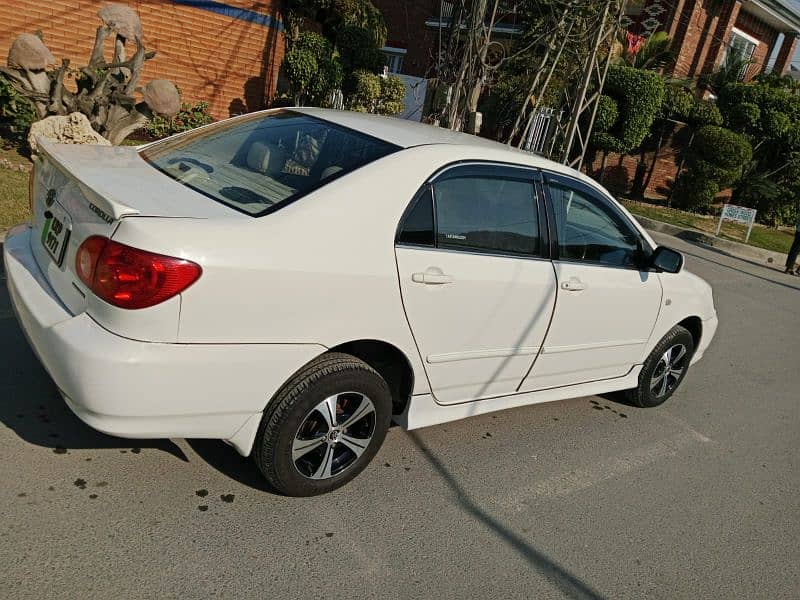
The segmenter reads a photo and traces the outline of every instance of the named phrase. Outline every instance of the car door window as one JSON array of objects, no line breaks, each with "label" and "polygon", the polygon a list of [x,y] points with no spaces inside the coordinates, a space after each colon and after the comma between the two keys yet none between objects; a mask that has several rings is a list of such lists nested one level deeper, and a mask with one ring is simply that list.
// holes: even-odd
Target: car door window
[{"label": "car door window", "polygon": [[433,213],[433,195],[430,187],[426,186],[415,200],[412,206],[404,218],[398,238],[398,244],[433,247],[435,243],[435,237]]},{"label": "car door window", "polygon": [[640,237],[605,200],[586,191],[557,181],[550,181],[549,188],[556,222],[559,244],[559,255],[561,259],[581,261],[617,267],[627,267],[632,268],[637,265],[640,252]]},{"label": "car door window", "polygon": [[446,248],[529,255],[539,253],[538,217],[532,181],[490,176],[457,176],[435,182],[433,187],[436,224],[436,240],[438,248]]}]

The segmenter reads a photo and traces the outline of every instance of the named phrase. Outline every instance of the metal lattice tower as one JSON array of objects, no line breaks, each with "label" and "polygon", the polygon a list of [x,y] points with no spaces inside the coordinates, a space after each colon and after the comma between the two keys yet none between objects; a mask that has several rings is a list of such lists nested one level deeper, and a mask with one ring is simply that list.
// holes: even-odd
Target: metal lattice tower
[{"label": "metal lattice tower", "polygon": [[563,131],[563,142],[560,153],[560,162],[577,169],[581,169],[589,145],[593,126],[608,70],[613,57],[610,49],[620,27],[620,23],[624,13],[624,1],[616,0],[605,0],[600,17],[590,37],[591,43],[583,65],[582,73],[574,98],[566,97],[569,108],[569,118]]}]

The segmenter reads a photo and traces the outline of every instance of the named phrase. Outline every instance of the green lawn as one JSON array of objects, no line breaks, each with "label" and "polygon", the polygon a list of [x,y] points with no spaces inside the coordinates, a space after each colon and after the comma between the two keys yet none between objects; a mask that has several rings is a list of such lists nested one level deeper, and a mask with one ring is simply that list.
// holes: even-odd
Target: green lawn
[{"label": "green lawn", "polygon": [[[675,225],[699,230],[714,235],[718,224],[718,217],[699,215],[661,206],[626,200],[622,200],[623,205],[633,214]],[[757,224],[753,227],[748,244],[757,247],[787,254],[793,240],[793,231],[786,229],[775,229]],[[734,241],[744,243],[747,227],[739,224],[726,221],[723,225],[719,237]]]},{"label": "green lawn", "polygon": [[[11,227],[28,219],[29,215],[28,202],[28,173],[9,169],[0,166],[0,234]],[[0,159],[6,159],[15,165],[27,163],[29,159],[20,155],[13,149],[8,149],[0,147]]]}]

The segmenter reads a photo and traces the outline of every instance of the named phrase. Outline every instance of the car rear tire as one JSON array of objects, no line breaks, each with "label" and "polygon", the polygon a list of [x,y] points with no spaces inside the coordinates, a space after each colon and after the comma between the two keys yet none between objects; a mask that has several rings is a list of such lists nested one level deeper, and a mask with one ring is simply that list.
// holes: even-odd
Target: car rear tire
[{"label": "car rear tire", "polygon": [[317,358],[295,374],[276,395],[265,410],[258,432],[254,449],[254,457],[258,468],[276,491],[289,496],[311,496],[329,492],[342,486],[357,476],[370,462],[384,441],[390,423],[392,402],[388,385],[376,371],[358,358],[342,353],[328,353]]},{"label": "car rear tire", "polygon": [[645,362],[639,376],[639,384],[637,388],[626,391],[626,399],[633,405],[644,408],[655,407],[668,400],[682,382],[685,376],[695,349],[693,337],[689,331],[680,325],[674,327],[662,338],[648,357]]}]

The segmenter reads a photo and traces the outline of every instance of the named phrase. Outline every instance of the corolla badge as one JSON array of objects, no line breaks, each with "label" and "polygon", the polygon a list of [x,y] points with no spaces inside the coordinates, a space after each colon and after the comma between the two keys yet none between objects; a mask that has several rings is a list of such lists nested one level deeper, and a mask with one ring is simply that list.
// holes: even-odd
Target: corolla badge
[{"label": "corolla badge", "polygon": [[47,191],[45,201],[46,207],[49,208],[52,206],[55,200],[56,194],[56,190],[51,188]]}]

